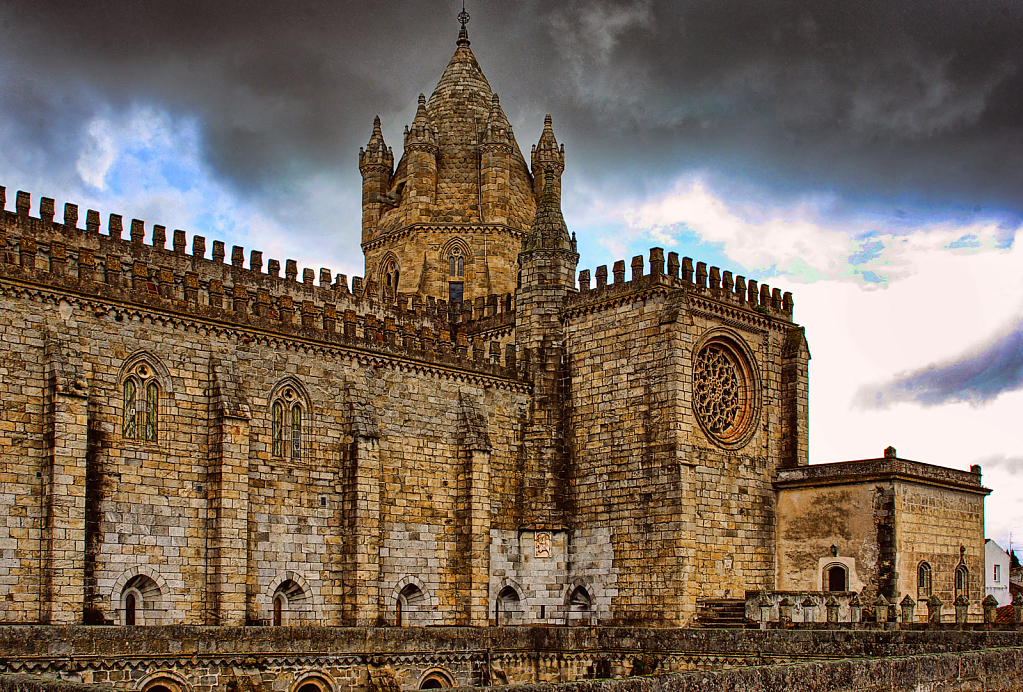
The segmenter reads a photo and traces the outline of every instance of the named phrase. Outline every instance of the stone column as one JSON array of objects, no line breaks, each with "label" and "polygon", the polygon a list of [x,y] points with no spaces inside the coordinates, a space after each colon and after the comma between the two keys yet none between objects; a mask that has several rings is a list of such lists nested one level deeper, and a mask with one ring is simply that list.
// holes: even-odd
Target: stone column
[{"label": "stone column", "polygon": [[346,535],[343,581],[344,600],[342,615],[344,624],[350,626],[374,626],[382,614],[380,587],[380,485],[381,463],[379,451],[379,431],[372,406],[358,395],[350,394],[351,431],[344,496]]},{"label": "stone column", "polygon": [[467,578],[462,596],[465,604],[459,619],[469,626],[486,626],[489,622],[489,582],[491,513],[490,490],[490,461],[491,451],[486,418],[471,397],[463,394],[461,400],[464,427],[463,440],[466,456],[466,465],[459,479],[459,498],[463,519],[459,528],[461,534],[459,543],[463,553]]},{"label": "stone column", "polygon": [[212,370],[212,423],[209,474],[209,528],[208,553],[209,625],[237,626],[246,624],[248,557],[248,525],[249,491],[248,476],[250,411],[236,379],[234,364],[214,364]]},{"label": "stone column", "polygon": [[86,379],[69,361],[70,354],[66,346],[48,338],[46,343],[47,397],[45,414],[47,442],[46,466],[43,471],[42,488],[45,513],[42,541],[43,563],[41,620],[46,623],[57,625],[81,623],[84,615],[86,473],[86,461],[88,426],[88,392]]},{"label": "stone column", "polygon": [[380,611],[379,575],[380,532],[379,528],[380,496],[379,478],[380,474],[379,440],[374,437],[360,435],[354,438],[351,463],[351,471],[346,496],[346,510],[349,533],[346,568],[344,616],[346,624],[353,626],[374,626]]}]

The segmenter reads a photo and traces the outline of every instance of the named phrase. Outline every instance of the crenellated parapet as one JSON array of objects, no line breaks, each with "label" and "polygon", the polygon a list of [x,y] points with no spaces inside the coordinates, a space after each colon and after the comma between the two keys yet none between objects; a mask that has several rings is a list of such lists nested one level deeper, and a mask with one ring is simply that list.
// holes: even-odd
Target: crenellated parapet
[{"label": "crenellated parapet", "polygon": [[299,270],[296,260],[286,259],[283,269],[278,259],[264,261],[263,252],[233,246],[229,258],[223,241],[212,241],[209,258],[205,237],[192,235],[190,253],[184,230],[173,230],[169,248],[166,226],[152,225],[147,235],[144,220],[130,220],[128,238],[124,237],[125,222],[119,214],[109,214],[106,233],[101,233],[100,213],[87,210],[85,228],[80,228],[77,204],[65,204],[63,222],[55,220],[53,198],[40,198],[38,218],[30,215],[31,195],[18,191],[15,212],[5,211],[6,189],[0,186],[0,276],[13,290],[45,288],[95,304],[96,314],[114,312],[119,319],[138,311],[162,311],[176,320],[212,321],[234,328],[242,341],[292,338],[366,350],[376,354],[424,361],[518,380],[517,356],[486,336],[505,322],[515,322],[512,295],[482,297],[474,303],[449,303],[426,295],[381,291],[376,282],[334,273],[328,268]]},{"label": "crenellated parapet", "polygon": [[654,287],[682,288],[692,295],[751,312],[761,316],[791,323],[793,319],[793,303],[792,294],[728,271],[722,271],[717,267],[709,267],[703,262],[695,262],[688,257],[679,258],[677,253],[669,251],[666,262],[663,248],[651,248],[648,263],[641,255],[633,257],[630,263],[631,277],[626,281],[626,262],[620,259],[613,264],[610,278],[606,265],[598,266],[592,278],[596,284],[591,286],[591,274],[589,270],[579,272],[579,293],[568,297],[566,308],[573,310],[594,305]]}]

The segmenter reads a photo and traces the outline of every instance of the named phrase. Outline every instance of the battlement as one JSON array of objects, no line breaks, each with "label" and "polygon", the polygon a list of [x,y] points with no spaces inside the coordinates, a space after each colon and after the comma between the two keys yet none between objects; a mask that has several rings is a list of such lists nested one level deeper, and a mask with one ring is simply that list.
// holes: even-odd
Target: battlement
[{"label": "battlement", "polygon": [[680,260],[676,252],[668,253],[666,264],[663,248],[656,247],[649,250],[649,264],[640,254],[631,259],[631,279],[626,281],[626,263],[622,259],[613,264],[610,284],[606,265],[599,266],[595,272],[596,285],[592,288],[590,270],[579,271],[579,293],[569,298],[571,307],[592,303],[656,286],[685,289],[692,294],[749,310],[775,319],[792,322],[793,308],[792,294],[741,276],[734,276],[731,271],[722,271],[717,267],[708,268],[705,262],[695,262],[687,256]]},{"label": "battlement", "polygon": [[[227,264],[225,243],[213,240],[210,260],[206,258],[206,237],[193,235],[189,254],[184,230],[173,230],[170,249],[165,226],[153,224],[147,234],[145,221],[132,219],[125,237],[123,216],[109,214],[106,234],[100,233],[100,212],[91,209],[85,213],[85,229],[79,227],[79,206],[65,203],[63,223],[55,220],[54,199],[41,197],[38,217],[30,216],[31,196],[19,190],[14,213],[6,210],[6,189],[0,186],[0,276],[118,303],[150,308],[236,325],[243,333],[242,340],[268,339],[266,332],[377,351],[381,353],[440,363],[504,377],[520,377],[517,367],[529,362],[528,356],[517,358],[514,350],[483,338],[491,328],[515,319],[512,295],[494,295],[468,303],[450,303],[419,295],[381,290],[375,282],[333,273],[328,269],[303,268],[301,281],[296,260],[286,259],[282,278],[280,261],[268,259],[264,273],[263,252],[252,250],[245,268],[245,248],[234,246]],[[131,308],[110,307],[119,320]]]}]

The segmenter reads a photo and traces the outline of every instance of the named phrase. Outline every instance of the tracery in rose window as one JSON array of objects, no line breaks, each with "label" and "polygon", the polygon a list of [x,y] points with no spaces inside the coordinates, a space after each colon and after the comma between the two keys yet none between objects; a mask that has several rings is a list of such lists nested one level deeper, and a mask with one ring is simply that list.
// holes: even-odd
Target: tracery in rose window
[{"label": "tracery in rose window", "polygon": [[717,345],[712,344],[703,348],[697,356],[694,381],[694,408],[708,430],[715,435],[724,435],[735,426],[740,416],[743,401],[742,392],[742,380],[734,363],[724,349]]}]

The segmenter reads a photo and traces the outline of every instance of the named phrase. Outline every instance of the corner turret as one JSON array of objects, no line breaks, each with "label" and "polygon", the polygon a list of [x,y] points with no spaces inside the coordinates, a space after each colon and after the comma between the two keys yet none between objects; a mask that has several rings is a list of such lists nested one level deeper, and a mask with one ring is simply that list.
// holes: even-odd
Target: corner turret
[{"label": "corner turret", "polygon": [[487,223],[507,223],[511,192],[510,177],[514,141],[511,126],[501,107],[498,95],[493,94],[490,113],[480,149],[481,171],[481,197],[483,221]]},{"label": "corner turret", "polygon": [[530,230],[525,236],[518,258],[520,284],[515,296],[515,337],[518,350],[529,357],[529,374],[535,394],[525,426],[523,501],[525,526],[561,526],[569,521],[565,484],[571,460],[565,444],[567,423],[563,401],[567,358],[565,329],[561,312],[569,295],[575,293],[575,272],[579,257],[574,240],[568,235],[555,186],[555,171],[543,169],[544,186]]},{"label": "corner turret", "polygon": [[374,121],[372,134],[366,148],[360,148],[359,157],[359,168],[363,178],[363,199],[362,203],[363,213],[362,223],[363,229],[363,242],[369,240],[379,220],[384,205],[394,206],[392,202],[384,198],[388,191],[393,173],[394,163],[393,152],[386,145],[383,138],[379,116]]},{"label": "corner turret", "polygon": [[533,146],[531,152],[531,171],[533,176],[534,194],[538,201],[541,196],[545,182],[545,176],[544,171],[549,170],[554,174],[554,186],[555,192],[560,205],[561,193],[561,178],[565,165],[564,145],[559,146],[553,131],[551,114],[546,114],[544,122],[544,127],[537,145]]},{"label": "corner turret", "polygon": [[426,96],[420,93],[417,112],[410,128],[406,128],[404,139],[406,175],[404,190],[405,203],[402,208],[405,224],[430,221],[436,196],[437,180],[437,160],[438,148],[436,132],[426,107]]}]

